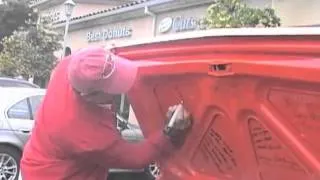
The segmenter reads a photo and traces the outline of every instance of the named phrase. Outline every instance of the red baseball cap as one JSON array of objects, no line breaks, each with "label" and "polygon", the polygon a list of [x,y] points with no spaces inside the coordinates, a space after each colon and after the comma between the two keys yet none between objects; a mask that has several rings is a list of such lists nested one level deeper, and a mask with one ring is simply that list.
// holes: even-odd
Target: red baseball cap
[{"label": "red baseball cap", "polygon": [[102,47],[93,46],[86,48],[80,50],[71,55],[71,58],[69,66],[68,73],[69,80],[74,89],[80,92],[85,94],[98,91],[102,91],[111,94],[118,94],[125,93],[130,90],[133,85],[137,75],[137,67],[135,63],[124,58],[118,56],[114,54],[110,51],[106,50]]}]

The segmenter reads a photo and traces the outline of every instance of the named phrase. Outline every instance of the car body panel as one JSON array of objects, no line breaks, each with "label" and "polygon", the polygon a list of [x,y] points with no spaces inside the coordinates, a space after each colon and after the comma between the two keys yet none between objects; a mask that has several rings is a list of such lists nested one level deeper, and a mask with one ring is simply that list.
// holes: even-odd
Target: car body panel
[{"label": "car body panel", "polygon": [[[146,137],[153,132],[161,129],[165,121],[166,110],[171,106],[183,102],[184,107],[190,111],[193,117],[193,127],[188,135],[184,145],[172,153],[170,157],[162,157],[161,162],[161,179],[166,180],[304,180],[320,180],[320,143],[318,139],[320,132],[320,120],[319,116],[320,98],[320,33],[319,28],[292,29],[284,28],[238,28],[236,29],[220,29],[184,34],[184,38],[178,39],[180,35],[173,40],[140,44],[124,47],[116,47],[116,53],[140,64],[138,77],[135,86],[128,95],[136,116]],[[147,99],[147,102],[140,99]]]},{"label": "car body panel", "polygon": [[21,144],[19,144],[19,147],[23,147],[29,139],[31,131],[34,125],[34,120],[16,119],[9,119],[11,120],[7,120],[5,126],[2,127],[0,131],[7,132],[7,137],[17,138]]},{"label": "car body panel", "polygon": [[18,132],[10,130],[5,130],[1,129],[0,132],[0,144],[6,144],[17,148],[22,151],[25,144],[25,142],[20,139],[17,135]]},{"label": "car body panel", "polygon": [[26,119],[8,118],[8,110],[12,107],[17,103],[27,98],[35,96],[44,96],[45,90],[41,89],[31,88],[0,88],[0,144],[9,144],[13,146],[17,147],[22,150],[29,137],[31,132],[34,125],[34,120],[30,119]]}]

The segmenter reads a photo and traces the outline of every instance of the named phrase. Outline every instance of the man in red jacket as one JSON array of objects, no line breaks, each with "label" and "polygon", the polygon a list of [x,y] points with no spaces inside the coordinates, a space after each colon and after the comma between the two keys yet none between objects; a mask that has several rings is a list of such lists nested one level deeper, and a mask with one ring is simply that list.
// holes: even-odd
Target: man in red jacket
[{"label": "man in red jacket", "polygon": [[[109,168],[142,168],[171,150],[175,144],[183,141],[185,133],[191,126],[191,119],[188,112],[184,110],[184,114],[186,118],[180,118],[176,124],[168,131],[168,127],[163,131],[156,132],[144,141],[139,143],[129,143],[123,140],[116,128],[115,119],[115,113],[112,108],[108,108],[107,104],[113,104],[112,94],[118,94],[127,92],[134,83],[137,72],[137,68],[134,63],[117,56],[107,51],[100,47],[92,47],[83,49],[68,57],[59,63],[55,69],[48,86],[47,93],[40,108],[39,108],[34,129],[30,138],[24,149],[23,156],[21,162],[21,172],[24,180],[106,180]],[[176,107],[171,107],[168,114],[172,114]]]}]

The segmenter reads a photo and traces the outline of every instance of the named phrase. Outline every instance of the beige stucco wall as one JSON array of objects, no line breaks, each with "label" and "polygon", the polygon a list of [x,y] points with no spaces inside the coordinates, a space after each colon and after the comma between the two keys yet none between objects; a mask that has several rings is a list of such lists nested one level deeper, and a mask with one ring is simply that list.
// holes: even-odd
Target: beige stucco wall
[{"label": "beige stucco wall", "polygon": [[[176,21],[174,19],[174,18],[181,17],[183,17],[184,21],[182,24],[180,21],[180,26],[186,26],[183,28],[189,30],[187,31],[199,29],[202,27],[198,26],[195,29],[191,27],[194,25],[190,25],[191,29],[185,28],[189,25],[181,25],[184,23],[191,23],[189,18],[192,18],[197,21],[198,21],[205,16],[207,8],[208,8],[209,4],[205,4],[201,6],[187,8],[179,10],[168,12],[162,13],[158,15],[157,20],[156,35],[161,35],[171,33],[177,33],[180,31],[172,27],[174,26],[174,22],[171,23],[173,23],[171,28],[169,31],[165,32],[160,32],[161,27],[159,27],[161,23],[164,19],[173,18],[173,21]],[[242,0],[247,4],[252,7],[260,8],[267,7],[272,7],[272,0]]]},{"label": "beige stucco wall", "polygon": [[284,26],[306,25],[319,24],[320,24],[320,13],[319,9],[320,5],[320,0],[273,0],[273,6],[275,9],[277,13],[281,18],[283,27]]},{"label": "beige stucco wall", "polygon": [[[125,21],[119,22],[111,24],[84,29],[69,32],[69,39],[68,43],[73,49],[77,49],[85,46],[89,44],[106,44],[111,42],[124,41],[131,39],[137,39],[143,37],[152,37],[152,17],[146,16],[142,18]],[[252,7],[271,7],[275,8],[277,13],[281,17],[283,26],[294,25],[298,25],[313,24],[320,23],[320,11],[317,10],[317,7],[320,7],[320,0],[242,0]],[[206,5],[177,10],[176,11],[166,12],[157,15],[156,28],[155,28],[157,36],[165,34],[174,33],[178,33],[172,28],[168,31],[160,33],[159,30],[159,25],[163,19],[170,17],[173,18],[181,16],[187,19],[192,18],[198,19],[202,18],[205,14],[208,4]],[[88,32],[92,30],[97,31],[108,28],[119,27],[126,27],[132,27],[132,36],[124,38],[109,40],[94,42],[89,43],[86,38]],[[75,10],[74,16],[81,14],[85,14],[99,8],[103,9],[105,5],[95,5],[79,4]],[[63,7],[55,7],[58,8],[63,9]]]},{"label": "beige stucco wall", "polygon": [[[69,44],[73,49],[77,49],[85,46],[89,44],[106,44],[112,41],[125,41],[129,39],[136,39],[142,37],[152,36],[152,17],[146,16],[143,18],[135,19],[116,23],[112,24],[108,24],[98,27],[93,27],[89,29],[84,29],[69,32]],[[253,7],[271,7],[275,8],[276,12],[280,17],[282,21],[282,26],[315,24],[320,23],[320,11],[317,10],[320,5],[320,0],[242,0]],[[95,42],[89,43],[86,38],[88,32],[92,30],[96,31],[100,29],[118,27],[125,27],[123,26],[132,27],[132,36],[125,38],[102,41]],[[159,35],[171,33],[178,33],[172,29],[166,32],[162,33],[159,32],[159,25],[163,19],[169,17],[173,18],[181,16],[185,18],[194,18],[198,19],[202,18],[205,14],[208,5],[206,5],[184,9],[168,12],[157,14],[156,31],[156,35],[160,36]],[[86,14],[93,11],[104,9],[108,7],[107,5],[78,4],[74,11],[73,16],[78,16],[82,14]],[[47,10],[45,12],[52,10],[59,11],[63,12],[63,7],[64,6],[60,5]]]},{"label": "beige stucco wall", "polygon": [[[91,13],[91,12],[95,12],[106,9],[112,7],[111,5],[95,4],[76,4],[76,6],[74,8],[72,15],[72,17],[75,17]],[[63,4],[56,6],[40,11],[40,15],[44,15],[58,13],[59,15],[58,19],[56,19],[57,21],[64,20],[65,18],[65,8]]]},{"label": "beige stucco wall", "polygon": [[272,0],[242,0],[249,5],[251,7],[261,8],[268,7],[272,7]]},{"label": "beige stucco wall", "polygon": [[[71,48],[75,50],[84,47],[88,45],[105,45],[109,43],[115,43],[122,41],[147,37],[153,37],[153,18],[150,16],[146,16],[142,18],[128,20],[126,21],[118,22],[111,24],[107,24],[100,26],[73,31],[69,31],[68,40],[68,44]],[[124,27],[128,27],[132,28],[132,36],[128,37],[109,40],[92,42],[87,42],[87,33],[91,31],[95,32],[100,31],[104,29],[117,28],[121,28]],[[167,17],[175,17],[179,16],[200,18],[204,16],[206,9],[208,5],[197,7],[180,10],[172,12],[168,12],[157,14],[156,29],[156,35],[171,33],[175,33],[173,31],[165,33],[159,33],[158,28],[160,21]]]},{"label": "beige stucco wall", "polygon": [[74,9],[73,16],[75,17],[79,16],[93,12],[95,12],[113,7],[113,5],[94,4],[77,4],[75,8]]},{"label": "beige stucco wall", "polygon": [[281,22],[282,26],[294,26],[309,25],[320,24],[320,13],[319,9],[320,5],[320,0],[243,0],[252,6],[263,7],[273,7],[275,10],[277,15],[281,18]]},{"label": "beige stucco wall", "polygon": [[[69,32],[68,44],[71,48],[75,50],[84,47],[88,45],[105,45],[116,42],[122,41],[126,41],[132,39],[137,39],[142,37],[151,36],[152,36],[152,18],[147,16],[146,17],[119,22],[108,24],[102,26],[98,26]],[[123,28],[125,27],[132,28],[132,35],[129,37],[110,39],[102,41],[88,42],[87,37],[88,32],[99,32],[104,30],[106,29]]]}]

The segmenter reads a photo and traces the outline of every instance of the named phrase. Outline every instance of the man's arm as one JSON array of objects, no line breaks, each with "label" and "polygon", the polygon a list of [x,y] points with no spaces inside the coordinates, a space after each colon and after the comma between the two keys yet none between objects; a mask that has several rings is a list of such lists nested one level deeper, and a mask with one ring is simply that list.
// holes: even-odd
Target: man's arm
[{"label": "man's arm", "polygon": [[[95,126],[85,122],[85,126],[78,129],[73,127],[72,133],[67,137],[60,133],[60,137],[58,142],[64,154],[78,161],[82,161],[89,162],[110,168],[136,169],[143,168],[151,162],[159,159],[163,155],[168,152],[169,153],[172,149],[180,147],[184,141],[186,133],[190,130],[191,124],[191,116],[185,115],[182,117],[178,117],[179,121],[176,122],[173,127],[162,130],[150,136],[142,142],[136,143],[131,143],[124,140],[122,138],[117,130],[109,125],[108,121],[101,121],[101,123]],[[66,129],[70,131],[71,127]]]},{"label": "man's arm", "polygon": [[109,168],[130,169],[140,169],[145,167],[152,162],[159,159],[163,155],[168,152],[170,152],[170,149],[173,148],[172,144],[168,137],[167,137],[161,132],[153,135],[143,141],[136,143],[131,143],[121,139],[114,141],[113,145],[108,148],[103,152],[97,156],[97,162],[101,157],[101,163],[107,163]]},{"label": "man's arm", "polygon": [[[101,165],[109,168],[130,169],[140,169],[145,167],[153,161],[157,160],[161,156],[170,151],[173,146],[169,138],[161,132],[159,132],[140,142],[136,143],[131,143],[124,140],[119,136],[109,137],[106,138],[107,143],[103,147],[100,145],[93,147],[94,142],[87,146],[83,143],[82,146],[76,154],[76,156],[80,159]],[[85,148],[84,145],[89,148]]]}]

